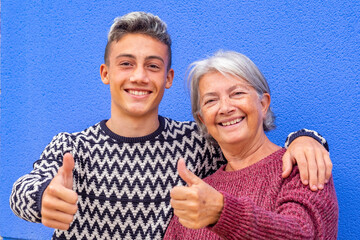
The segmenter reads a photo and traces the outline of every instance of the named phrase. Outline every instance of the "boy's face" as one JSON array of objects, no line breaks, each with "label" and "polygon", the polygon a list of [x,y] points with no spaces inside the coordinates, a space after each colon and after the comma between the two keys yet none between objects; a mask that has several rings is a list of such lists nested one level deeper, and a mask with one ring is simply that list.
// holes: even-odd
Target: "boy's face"
[{"label": "boy's face", "polygon": [[118,41],[111,44],[108,59],[108,65],[102,64],[100,70],[103,83],[110,85],[111,99],[112,97],[111,111],[112,117],[133,117],[142,118],[157,117],[158,113],[158,108],[164,93],[165,88],[171,88],[174,72],[172,68],[167,72],[168,60],[168,49],[166,45],[151,37],[143,34],[127,34]]}]

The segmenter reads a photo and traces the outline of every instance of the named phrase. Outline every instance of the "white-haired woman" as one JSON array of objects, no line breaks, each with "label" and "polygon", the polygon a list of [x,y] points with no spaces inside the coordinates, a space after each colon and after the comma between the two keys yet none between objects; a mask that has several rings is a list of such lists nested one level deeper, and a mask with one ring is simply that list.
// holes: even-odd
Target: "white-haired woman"
[{"label": "white-haired woman", "polygon": [[174,209],[174,216],[166,232],[165,239],[217,239],[221,238],[230,239],[337,239],[338,206],[335,190],[332,179],[325,185],[323,190],[314,192],[301,183],[298,168],[294,168],[289,178],[282,178],[282,159],[285,149],[278,146],[270,141],[264,133],[274,128],[274,116],[270,108],[270,91],[267,81],[253,62],[244,55],[230,51],[226,52],[220,51],[211,57],[194,63],[189,75],[191,86],[191,97],[193,114],[202,132],[220,146],[224,155],[228,162],[214,174],[202,180],[194,175],[186,168],[184,160],[179,160],[178,172],[188,186],[177,186],[171,192],[171,204]]}]

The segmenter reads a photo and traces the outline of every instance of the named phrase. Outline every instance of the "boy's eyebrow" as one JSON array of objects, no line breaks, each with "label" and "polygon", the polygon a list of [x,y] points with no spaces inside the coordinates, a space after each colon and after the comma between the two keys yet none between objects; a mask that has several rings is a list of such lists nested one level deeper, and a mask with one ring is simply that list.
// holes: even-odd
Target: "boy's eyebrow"
[{"label": "boy's eyebrow", "polygon": [[161,61],[163,63],[165,63],[163,59],[164,58],[162,58],[159,56],[153,55],[155,56],[149,56],[145,58],[148,60],[153,59],[157,59]]},{"label": "boy's eyebrow", "polygon": [[[145,59],[147,60],[156,59],[160,60],[162,63],[165,63],[163,58],[159,57],[161,56],[152,55],[151,56],[147,56]],[[120,54],[115,58],[117,59],[122,57],[126,57],[134,59],[136,59],[136,57],[134,55],[130,54]]]},{"label": "boy's eyebrow", "polygon": [[125,57],[134,58],[135,60],[135,56],[130,54],[118,54],[120,55],[116,56],[116,59],[123,57]]}]

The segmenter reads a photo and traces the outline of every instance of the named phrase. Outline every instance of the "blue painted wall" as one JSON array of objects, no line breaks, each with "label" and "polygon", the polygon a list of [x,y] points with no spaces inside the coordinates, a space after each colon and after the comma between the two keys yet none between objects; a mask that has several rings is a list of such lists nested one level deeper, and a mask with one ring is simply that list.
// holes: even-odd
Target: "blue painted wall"
[{"label": "blue painted wall", "polygon": [[283,144],[287,133],[304,127],[317,130],[325,136],[330,145],[334,169],[333,173],[340,207],[339,239],[355,239],[359,237],[360,195],[359,133],[359,115],[360,89],[359,83],[360,63],[360,4],[359,0],[299,1],[258,1],[250,0],[228,1],[157,0],[149,1],[94,0],[80,1],[27,1],[1,0],[1,105],[0,216],[0,236],[7,238],[40,239],[50,239],[52,230],[39,224],[29,223],[16,217],[10,210],[8,201],[12,185],[17,178],[30,171],[33,163],[53,136],[62,131],[80,131],[101,120],[109,117],[110,99],[108,86],[102,84],[99,74],[99,67],[102,62],[107,33],[113,19],[128,12],[137,10],[148,11],[158,15],[167,22],[173,41],[173,66],[175,70],[175,80],[172,88],[166,91],[160,110],[160,114],[179,120],[191,120],[189,100],[184,83],[186,68],[190,62],[206,56],[220,48],[239,51],[247,55],[257,64],[269,81],[272,90],[273,108],[277,116],[278,129],[269,134],[271,139],[278,144]]}]

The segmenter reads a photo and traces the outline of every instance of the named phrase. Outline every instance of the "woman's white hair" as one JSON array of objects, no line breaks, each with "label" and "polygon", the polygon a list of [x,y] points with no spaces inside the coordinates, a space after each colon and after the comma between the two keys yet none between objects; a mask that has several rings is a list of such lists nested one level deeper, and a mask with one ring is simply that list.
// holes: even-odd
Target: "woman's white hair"
[{"label": "woman's white hair", "polygon": [[[201,114],[199,88],[199,81],[205,74],[213,72],[218,72],[224,75],[231,75],[246,81],[255,89],[260,99],[264,93],[270,94],[270,89],[264,76],[253,62],[249,58],[242,54],[232,51],[226,51],[220,50],[213,55],[205,59],[197,61],[191,64],[189,68],[188,79],[188,85],[190,89],[192,112],[194,118],[199,127],[199,130],[208,138],[213,141],[215,141],[208,133],[205,125],[200,120],[198,115]],[[270,107],[269,108],[266,117],[263,122],[264,131],[269,131],[275,128],[275,117]]]}]

